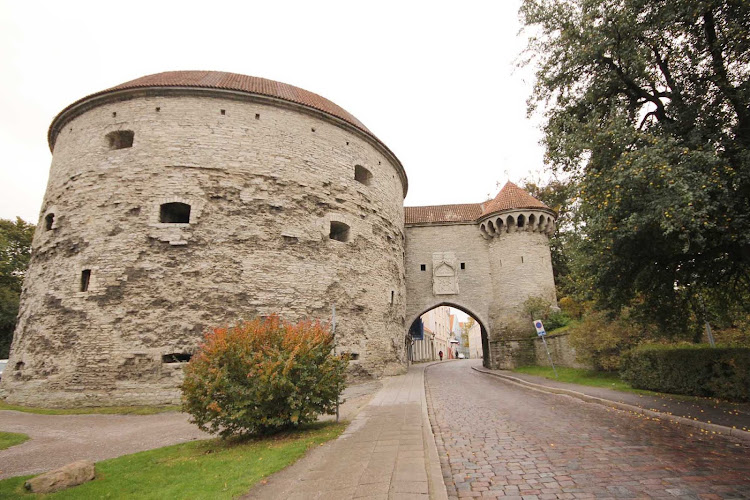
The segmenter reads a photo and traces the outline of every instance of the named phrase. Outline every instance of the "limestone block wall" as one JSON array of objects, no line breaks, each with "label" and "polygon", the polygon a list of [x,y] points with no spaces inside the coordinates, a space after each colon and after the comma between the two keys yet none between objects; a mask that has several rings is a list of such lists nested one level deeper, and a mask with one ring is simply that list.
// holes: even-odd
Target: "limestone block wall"
[{"label": "limestone block wall", "polygon": [[[121,101],[101,103],[69,121],[56,139],[47,190],[40,215],[9,363],[1,382],[11,403],[46,406],[176,403],[182,372],[180,360],[193,351],[208,327],[275,312],[290,320],[309,318],[327,320],[336,304],[338,349],[359,355],[351,364],[352,373],[375,377],[404,370],[405,288],[403,207],[404,179],[393,159],[359,132],[318,114],[263,100],[224,97],[195,91],[184,95],[139,92]],[[188,223],[160,222],[160,205],[175,202],[191,205]],[[132,130],[133,146],[113,150],[107,133]],[[349,226],[348,242],[329,238],[332,221]],[[365,184],[354,179],[357,164],[372,174]]]},{"label": "limestone block wall", "polygon": [[510,369],[529,363],[533,358],[533,351],[516,342],[506,342],[505,339],[515,339],[533,331],[530,321],[523,313],[523,304],[528,298],[536,296],[547,298],[552,305],[556,305],[556,297],[549,245],[547,235],[538,232],[519,231],[507,233],[488,241],[490,258],[493,268],[493,278],[494,300],[490,316],[490,320],[499,342],[494,345],[497,355],[497,368]]},{"label": "limestone block wall", "polygon": [[[567,333],[547,336],[546,340],[550,353],[552,359],[556,366],[586,369],[592,369],[592,366],[579,362],[576,358],[576,350],[570,345],[569,336]],[[541,366],[550,366],[549,359],[543,343],[540,339],[534,339],[535,355],[535,364]]]},{"label": "limestone block wall", "polygon": [[[463,309],[487,326],[492,285],[486,242],[481,236],[474,223],[444,224],[410,225],[406,227],[406,242],[405,265],[407,275],[406,292],[407,296],[406,319],[407,329],[417,317],[436,306],[445,302]],[[433,254],[437,252],[454,252],[458,266],[458,294],[435,295],[433,288]],[[460,269],[463,262],[465,269]]]}]

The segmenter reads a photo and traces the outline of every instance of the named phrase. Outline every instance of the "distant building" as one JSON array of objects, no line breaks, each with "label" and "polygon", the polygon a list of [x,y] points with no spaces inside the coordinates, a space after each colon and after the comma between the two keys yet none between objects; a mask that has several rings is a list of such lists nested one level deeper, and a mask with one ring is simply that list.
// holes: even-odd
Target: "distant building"
[{"label": "distant building", "polygon": [[444,359],[450,359],[449,339],[450,337],[450,308],[447,306],[441,306],[429,311],[421,316],[421,320],[423,325],[423,335],[421,339],[412,335],[412,361],[427,361],[439,359],[439,352],[442,351],[444,355]]},{"label": "distant building", "polygon": [[473,359],[479,358],[479,359],[483,358],[483,353],[481,337],[481,328],[478,322],[474,321],[470,321],[470,326],[468,325],[467,333],[468,337],[468,344],[469,344],[467,357]]}]

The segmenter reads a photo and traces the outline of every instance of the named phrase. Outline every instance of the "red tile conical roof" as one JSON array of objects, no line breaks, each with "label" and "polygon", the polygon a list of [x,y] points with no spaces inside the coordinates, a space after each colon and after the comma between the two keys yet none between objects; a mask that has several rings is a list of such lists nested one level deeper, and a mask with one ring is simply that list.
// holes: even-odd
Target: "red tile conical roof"
[{"label": "red tile conical roof", "polygon": [[267,79],[234,73],[210,71],[170,71],[144,76],[116,86],[100,93],[106,93],[126,89],[152,87],[185,87],[232,90],[254,94],[259,94],[297,103],[322,111],[339,118],[370,134],[371,133],[359,120],[339,106],[319,95],[291,85]]},{"label": "red tile conical roof", "polygon": [[535,198],[512,182],[508,181],[495,198],[484,205],[483,216],[493,213],[511,209],[539,208],[550,209],[545,204]]}]

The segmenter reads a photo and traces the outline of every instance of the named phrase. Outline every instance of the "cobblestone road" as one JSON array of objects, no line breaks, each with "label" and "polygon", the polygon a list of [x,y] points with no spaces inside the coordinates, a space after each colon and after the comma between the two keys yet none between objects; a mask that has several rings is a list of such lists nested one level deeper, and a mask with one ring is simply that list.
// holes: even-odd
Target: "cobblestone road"
[{"label": "cobblestone road", "polygon": [[431,367],[426,372],[427,397],[449,497],[548,499],[599,498],[750,498],[750,445],[660,421],[562,396],[535,392],[471,370],[470,366],[478,361],[445,362]]}]

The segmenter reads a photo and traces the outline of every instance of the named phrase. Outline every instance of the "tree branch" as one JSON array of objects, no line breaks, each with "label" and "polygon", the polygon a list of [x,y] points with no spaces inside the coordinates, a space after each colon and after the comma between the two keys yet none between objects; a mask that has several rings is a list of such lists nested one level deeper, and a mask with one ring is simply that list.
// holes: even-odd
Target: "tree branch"
[{"label": "tree branch", "polygon": [[636,96],[654,104],[657,108],[654,115],[658,121],[672,121],[667,115],[663,103],[658,97],[647,92],[632,80],[615,62],[611,57],[600,55],[600,59],[618,75],[620,79],[632,93],[632,95],[626,92],[629,96]]},{"label": "tree branch", "polygon": [[707,46],[711,57],[712,67],[714,71],[714,80],[719,89],[724,95],[730,103],[736,114],[738,119],[738,134],[740,139],[746,144],[750,143],[750,112],[746,103],[743,102],[738,89],[733,86],[729,80],[722,53],[722,49],[719,45],[716,29],[714,16],[712,10],[708,10],[703,15],[705,33]]}]

